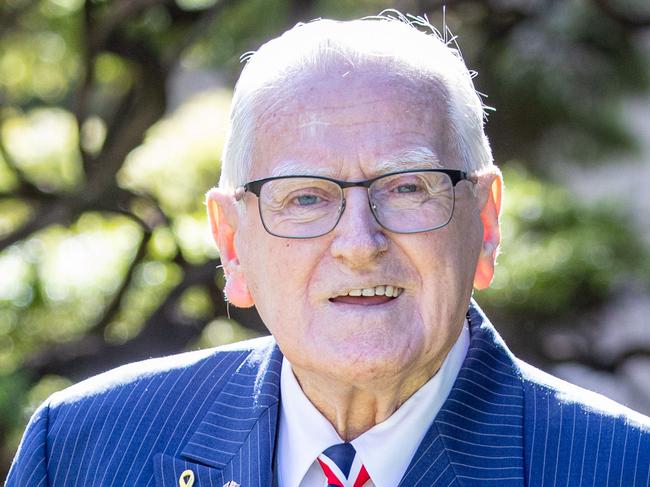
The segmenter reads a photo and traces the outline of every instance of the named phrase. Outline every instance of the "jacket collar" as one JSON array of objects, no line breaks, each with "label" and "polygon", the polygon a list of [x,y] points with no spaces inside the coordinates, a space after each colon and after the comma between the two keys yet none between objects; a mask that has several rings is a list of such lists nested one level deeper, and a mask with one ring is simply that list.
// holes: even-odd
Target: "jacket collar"
[{"label": "jacket collar", "polygon": [[[502,486],[524,486],[523,419],[524,398],[521,378],[513,357],[482,311],[472,302],[467,315],[471,337],[468,353],[450,394],[419,447],[400,485],[476,485],[477,481],[500,480]],[[280,376],[282,355],[274,341],[270,340],[265,346],[252,352],[232,376],[206,414],[177,459],[165,454],[156,456],[154,463],[158,487],[178,487],[180,474],[189,468],[199,480],[194,485],[226,485],[230,480],[247,487],[272,486],[272,473],[280,393]]]},{"label": "jacket collar", "polygon": [[470,485],[499,479],[501,486],[524,486],[523,417],[524,399],[521,379],[513,357],[491,324],[476,304],[472,301],[467,317],[470,327],[470,344],[466,358],[450,394],[419,447],[399,486],[423,485]]},{"label": "jacket collar", "polygon": [[261,487],[271,485],[272,472],[280,389],[279,384],[282,355],[274,341],[270,339],[262,348],[254,349],[228,381],[211,406],[181,452],[179,458],[164,454],[154,457],[154,467],[158,486],[178,487],[181,474],[191,469],[195,486],[208,485],[225,485],[231,482],[249,487]]}]

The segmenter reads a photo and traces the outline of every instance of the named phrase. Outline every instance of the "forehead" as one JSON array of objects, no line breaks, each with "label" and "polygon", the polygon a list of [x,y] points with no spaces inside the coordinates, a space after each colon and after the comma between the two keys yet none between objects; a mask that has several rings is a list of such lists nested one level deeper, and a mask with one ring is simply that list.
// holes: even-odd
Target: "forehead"
[{"label": "forehead", "polygon": [[437,166],[456,167],[459,162],[449,149],[449,128],[446,89],[439,83],[413,73],[395,72],[384,69],[352,69],[342,64],[317,73],[305,74],[279,84],[259,102],[255,110],[252,171],[253,179],[289,173],[307,173],[346,177],[362,173],[369,177],[381,171],[388,161],[403,154],[417,154],[420,164],[423,154],[430,154]]}]

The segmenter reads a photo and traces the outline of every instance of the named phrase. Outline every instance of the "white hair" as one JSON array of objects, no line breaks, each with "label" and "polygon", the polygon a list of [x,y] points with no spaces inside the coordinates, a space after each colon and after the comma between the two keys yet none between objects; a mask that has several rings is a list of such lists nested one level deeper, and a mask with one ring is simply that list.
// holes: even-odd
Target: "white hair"
[{"label": "white hair", "polygon": [[[493,164],[491,149],[483,128],[486,109],[472,83],[473,74],[469,72],[456,45],[452,47],[424,18],[403,16],[394,10],[389,13],[352,21],[317,20],[306,24],[300,24],[265,44],[256,52],[243,56],[247,63],[235,87],[230,116],[230,126],[223,150],[220,187],[231,191],[246,182],[251,172],[256,117],[263,103],[265,110],[273,110],[274,104],[284,102],[278,93],[288,80],[320,72],[329,65],[346,61],[353,70],[365,66],[380,66],[408,79],[416,73],[415,84],[431,80],[443,88],[446,100],[450,130],[447,142],[450,150],[459,157],[467,172],[480,172]],[[422,32],[422,26],[429,32]]]}]

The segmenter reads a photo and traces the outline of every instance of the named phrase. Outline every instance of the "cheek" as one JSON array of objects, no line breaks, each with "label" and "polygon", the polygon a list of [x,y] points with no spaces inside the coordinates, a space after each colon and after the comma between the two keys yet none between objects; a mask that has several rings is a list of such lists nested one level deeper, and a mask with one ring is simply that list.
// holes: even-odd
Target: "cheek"
[{"label": "cheek", "polygon": [[468,257],[471,261],[473,256],[477,256],[482,244],[483,231],[483,227],[481,219],[480,210],[477,206],[474,197],[468,194],[463,194],[457,199],[457,203],[452,220],[448,226],[449,229],[452,234],[451,239],[456,245],[460,254],[467,260]]},{"label": "cheek", "polygon": [[287,283],[292,282],[290,277],[292,272],[291,268],[279,258],[283,254],[272,247],[260,245],[250,251],[250,257],[246,258],[245,265],[242,261],[242,267],[248,282],[249,288],[255,300],[257,308],[267,307],[269,302],[282,298]]},{"label": "cheek", "polygon": [[307,248],[289,240],[263,235],[258,235],[255,239],[247,240],[258,244],[243,245],[241,259],[242,269],[258,312],[267,325],[272,328],[275,323],[285,320],[292,320],[299,319],[305,295],[308,289],[310,269],[315,259],[311,258]]},{"label": "cheek", "polygon": [[432,232],[428,235],[423,234],[418,246],[419,250],[413,254],[416,265],[419,269],[425,294],[433,302],[439,301],[441,296],[458,297],[464,298],[471,291],[477,262],[482,240],[482,228],[479,213],[467,208],[461,208],[454,214],[454,218],[446,227]]}]

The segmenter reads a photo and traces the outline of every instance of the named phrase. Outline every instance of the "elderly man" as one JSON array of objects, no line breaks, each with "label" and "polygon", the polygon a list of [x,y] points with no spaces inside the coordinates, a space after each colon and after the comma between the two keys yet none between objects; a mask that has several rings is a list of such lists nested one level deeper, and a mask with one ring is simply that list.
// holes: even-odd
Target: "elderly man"
[{"label": "elderly man", "polygon": [[319,21],[296,27],[260,48],[249,60],[236,87],[220,185],[208,193],[207,204],[212,229],[225,270],[227,299],[236,307],[256,306],[273,337],[123,367],[54,395],[34,415],[12,469],[7,485],[92,485],[352,487],[507,485],[648,485],[650,481],[650,420],[602,397],[561,382],[515,359],[471,298],[472,289],[489,286],[499,241],[499,216],[502,183],[483,130],[483,107],[459,54],[436,37],[399,20],[374,18],[350,22]]}]

